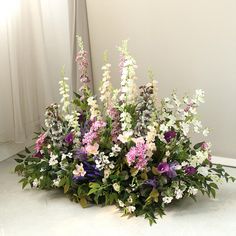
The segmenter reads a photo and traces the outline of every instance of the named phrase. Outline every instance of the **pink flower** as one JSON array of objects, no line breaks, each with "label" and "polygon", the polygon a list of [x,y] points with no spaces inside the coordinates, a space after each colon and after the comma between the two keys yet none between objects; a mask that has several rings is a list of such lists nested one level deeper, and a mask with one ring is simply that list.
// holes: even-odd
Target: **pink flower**
[{"label": "pink flower", "polygon": [[35,149],[37,153],[41,150],[43,144],[46,137],[46,133],[41,133],[43,134],[40,134],[39,138],[36,140]]},{"label": "pink flower", "polygon": [[98,133],[100,130],[102,128],[106,126],[106,122],[100,120],[98,121],[94,121],[91,126],[89,132],[87,132],[84,136],[83,141],[82,139],[83,144],[91,144],[96,138],[97,140],[98,134]]},{"label": "pink flower", "polygon": [[127,154],[126,155],[127,162],[129,166],[133,164],[135,164],[135,166],[133,166],[139,170],[140,170],[144,169],[147,164],[147,155],[146,157],[147,146],[143,141],[143,139],[138,139],[136,143],[136,146],[131,148]]},{"label": "pink flower", "polygon": [[85,148],[86,152],[89,154],[93,155],[97,155],[98,153],[99,145],[100,144],[96,143],[92,145],[90,144],[88,144]]}]

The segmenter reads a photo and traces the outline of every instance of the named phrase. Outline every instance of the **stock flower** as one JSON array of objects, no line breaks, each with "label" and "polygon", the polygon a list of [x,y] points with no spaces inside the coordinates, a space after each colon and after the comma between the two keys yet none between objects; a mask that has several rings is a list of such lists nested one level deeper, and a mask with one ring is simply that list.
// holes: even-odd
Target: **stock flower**
[{"label": "stock flower", "polygon": [[147,164],[147,156],[146,158],[147,145],[145,143],[141,142],[137,142],[135,147],[131,147],[129,151],[126,155],[126,159],[129,166],[133,164],[136,164],[133,166],[139,170],[140,170],[144,169]]},{"label": "stock flower", "polygon": [[46,133],[42,133],[36,141],[35,149],[38,154],[41,149],[46,137]]}]

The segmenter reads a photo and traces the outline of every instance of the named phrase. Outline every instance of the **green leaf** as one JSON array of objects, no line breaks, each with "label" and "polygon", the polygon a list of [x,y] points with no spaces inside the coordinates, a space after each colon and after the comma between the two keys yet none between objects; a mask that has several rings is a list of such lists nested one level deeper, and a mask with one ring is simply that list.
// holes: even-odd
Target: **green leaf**
[{"label": "green leaf", "polygon": [[84,208],[86,208],[88,205],[87,199],[84,197],[82,197],[79,202],[80,202],[81,206]]},{"label": "green leaf", "polygon": [[139,170],[135,168],[131,168],[130,171],[132,177],[133,175],[133,177],[137,175],[138,171]]},{"label": "green leaf", "polygon": [[21,158],[25,158],[27,156],[22,154],[17,154],[17,156]]},{"label": "green leaf", "polygon": [[29,154],[32,152],[26,147],[25,148],[25,152]]},{"label": "green leaf", "polygon": [[17,163],[22,163],[24,161],[21,159],[16,159],[18,158],[14,159]]}]

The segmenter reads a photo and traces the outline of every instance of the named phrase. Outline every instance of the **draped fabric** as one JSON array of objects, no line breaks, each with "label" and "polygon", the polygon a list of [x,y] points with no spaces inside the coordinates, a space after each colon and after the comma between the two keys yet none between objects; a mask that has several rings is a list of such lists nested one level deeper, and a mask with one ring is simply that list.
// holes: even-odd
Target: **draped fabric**
[{"label": "draped fabric", "polygon": [[89,49],[89,37],[87,25],[86,4],[84,0],[73,1],[67,0],[13,0],[11,1],[5,1],[1,4],[0,15],[0,96],[0,143],[7,142],[18,142],[23,143],[32,138],[32,133],[40,128],[43,123],[44,110],[47,105],[60,100],[58,92],[58,82],[60,79],[62,66],[65,66],[65,74],[69,77],[73,77],[69,81],[74,90],[78,89],[79,85],[78,80],[77,69],[74,60],[76,52],[76,47],[75,36],[79,33],[83,38],[85,42],[85,47]]}]

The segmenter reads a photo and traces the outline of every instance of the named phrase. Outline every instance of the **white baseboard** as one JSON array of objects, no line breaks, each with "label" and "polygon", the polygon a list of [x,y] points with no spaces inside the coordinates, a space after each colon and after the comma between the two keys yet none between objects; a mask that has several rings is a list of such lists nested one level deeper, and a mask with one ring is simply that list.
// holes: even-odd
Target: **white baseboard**
[{"label": "white baseboard", "polygon": [[212,156],[212,163],[216,164],[220,164],[225,166],[236,167],[236,159],[225,157],[216,156]]}]

